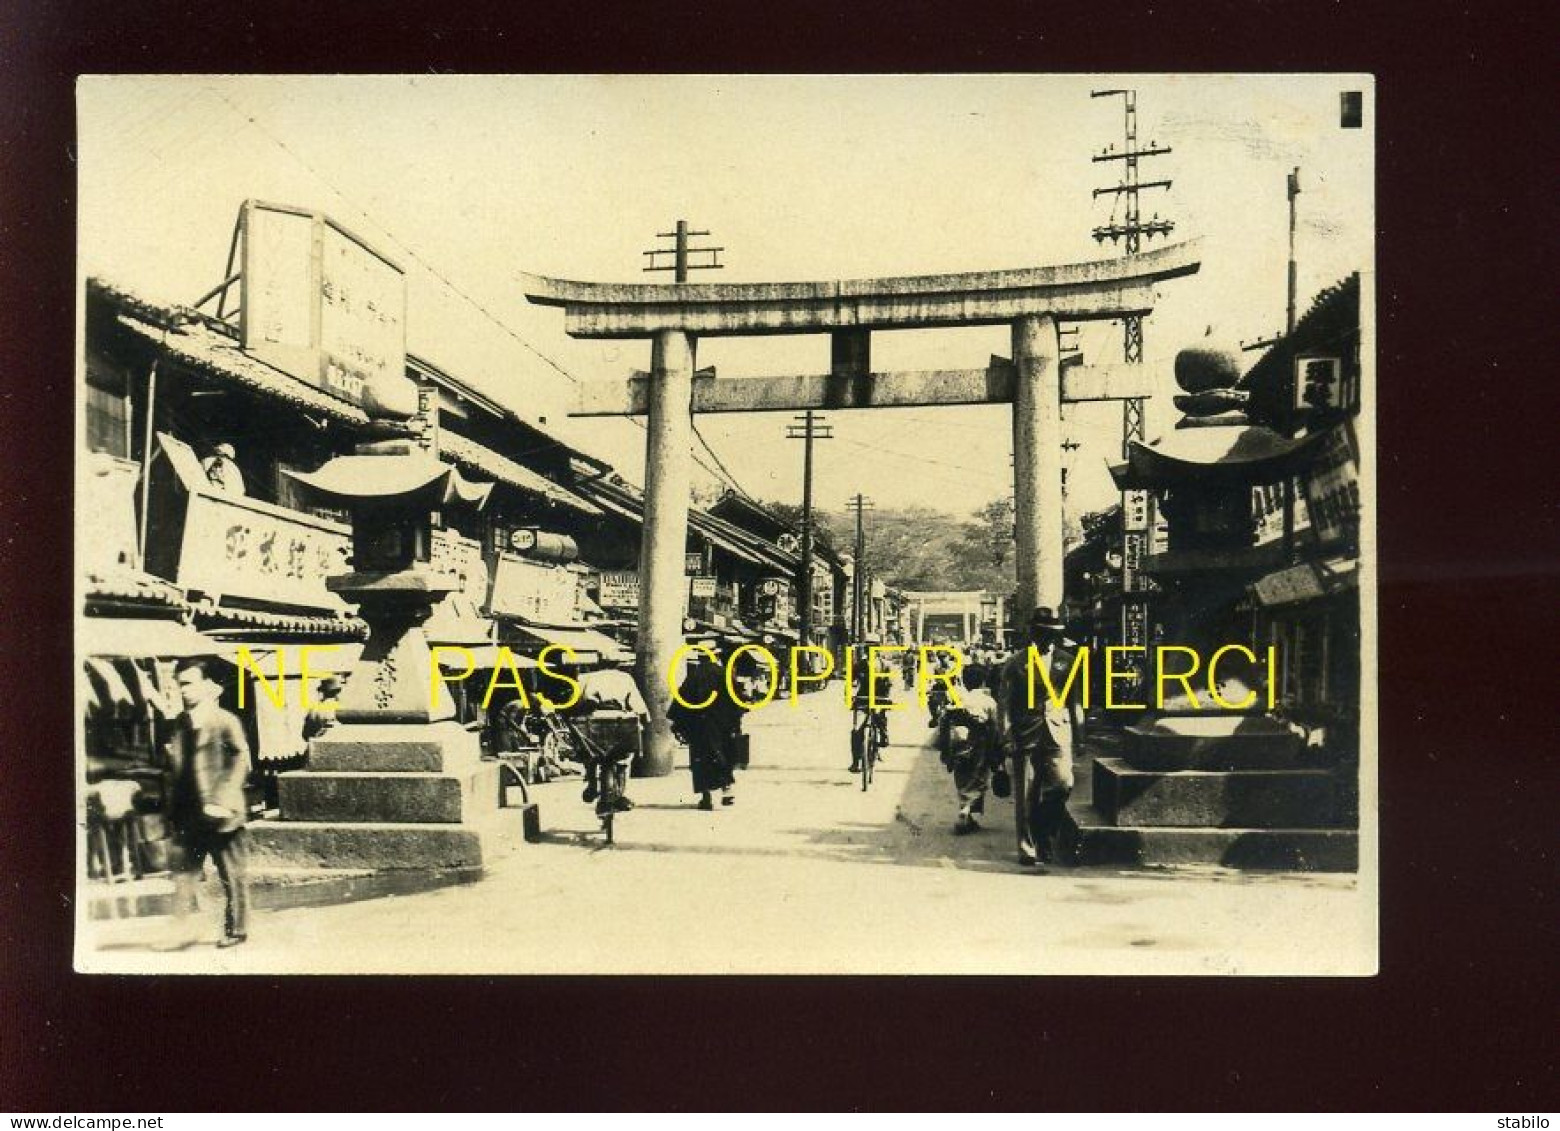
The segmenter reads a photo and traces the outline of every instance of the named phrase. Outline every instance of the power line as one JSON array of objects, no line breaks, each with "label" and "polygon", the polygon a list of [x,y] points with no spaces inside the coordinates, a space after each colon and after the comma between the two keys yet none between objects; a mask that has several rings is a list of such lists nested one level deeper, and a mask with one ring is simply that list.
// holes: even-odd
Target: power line
[{"label": "power line", "polygon": [[839,436],[847,444],[914,462],[931,464],[974,474],[995,476],[999,474],[986,469],[980,469],[933,459],[917,453],[908,453],[894,450]]},{"label": "power line", "polygon": [[338,186],[220,90],[208,86],[210,91],[334,192],[393,243],[450,291],[466,302],[523,347],[572,383],[579,384],[579,379],[533,345],[480,302],[457,285],[387,228],[379,223],[370,213],[343,191]]},{"label": "power line", "polygon": [[759,502],[752,495],[747,492],[725,466],[699,430],[696,421],[692,421],[692,432],[720,469],[720,472],[735,491],[750,502]]}]

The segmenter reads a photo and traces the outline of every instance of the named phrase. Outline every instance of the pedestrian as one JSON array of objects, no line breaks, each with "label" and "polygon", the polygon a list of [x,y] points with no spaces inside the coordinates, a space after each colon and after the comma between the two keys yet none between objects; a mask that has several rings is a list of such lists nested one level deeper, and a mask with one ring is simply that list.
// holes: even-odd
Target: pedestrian
[{"label": "pedestrian", "polygon": [[727,688],[718,644],[711,642],[708,653],[693,652],[688,670],[668,713],[675,735],[687,745],[694,792],[700,795],[697,808],[708,811],[714,808],[712,794],[720,790],[723,807],[735,804],[733,758],[744,711],[732,698]]},{"label": "pedestrian", "polygon": [[924,693],[926,706],[929,713],[927,728],[940,728],[942,715],[950,700],[950,682],[957,679],[954,654],[940,645],[936,650],[930,652],[928,665],[930,678]]},{"label": "pedestrian", "polygon": [[236,462],[236,450],[231,443],[223,442],[216,445],[211,456],[202,462],[202,466],[209,483],[223,493],[241,496],[246,495],[246,487],[243,475]]},{"label": "pedestrian", "polygon": [[170,780],[168,793],[170,820],[181,859],[175,874],[175,916],[182,921],[198,905],[197,886],[207,857],[212,858],[223,886],[226,901],[223,936],[218,947],[230,947],[246,941],[248,901],[245,781],[250,767],[249,749],[240,720],[217,704],[222,688],[210,675],[206,660],[182,662],[175,676],[184,709],[167,749]]},{"label": "pedestrian", "polygon": [[303,728],[303,738],[308,741],[320,736],[337,724],[336,713],[338,708],[342,687],[340,677],[330,674],[320,681],[316,700],[306,713]]},{"label": "pedestrian", "polygon": [[1063,638],[1064,625],[1049,607],[1036,608],[1028,620],[1028,646],[1014,653],[1003,666],[998,698],[998,727],[1004,752],[1012,763],[1019,859],[1026,867],[1053,863],[1056,853],[1054,843],[1061,830],[1067,801],[1073,788],[1073,748],[1081,720],[1076,691],[1069,691],[1060,704],[1054,701],[1038,670],[1030,675],[1031,653],[1049,677],[1051,687],[1063,691],[1076,654]]},{"label": "pedestrian", "polygon": [[972,668],[966,674],[961,706],[948,709],[949,740],[943,760],[952,774],[959,802],[959,809],[954,828],[955,835],[963,835],[977,831],[980,827],[975,817],[984,814],[985,798],[993,766],[1000,756],[997,735],[997,703],[986,687],[986,674],[982,668]]},{"label": "pedestrian", "polygon": [[882,760],[884,750],[889,744],[887,713],[887,704],[891,703],[890,672],[885,654],[875,653],[868,646],[856,646],[853,650],[851,679],[852,732],[850,773],[859,773],[862,768],[861,761],[864,749],[864,728],[871,725],[877,738],[878,760]]}]

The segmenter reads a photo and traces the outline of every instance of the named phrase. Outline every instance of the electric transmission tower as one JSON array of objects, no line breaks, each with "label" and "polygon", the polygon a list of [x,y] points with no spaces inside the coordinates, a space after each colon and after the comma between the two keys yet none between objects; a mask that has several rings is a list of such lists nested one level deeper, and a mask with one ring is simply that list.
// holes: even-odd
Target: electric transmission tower
[{"label": "electric transmission tower", "polygon": [[[1117,88],[1091,91],[1091,98],[1122,97],[1124,108],[1124,143],[1119,152],[1112,144],[1092,159],[1094,163],[1121,162],[1121,175],[1117,184],[1094,189],[1093,198],[1108,195],[1114,199],[1109,223],[1093,228],[1096,242],[1122,243],[1125,256],[1139,254],[1144,237],[1168,236],[1175,225],[1155,212],[1147,221],[1141,217],[1139,196],[1142,191],[1170,188],[1171,180],[1140,180],[1140,161],[1170,153],[1171,148],[1158,146],[1153,140],[1139,148],[1136,89]],[[1132,489],[1122,493],[1122,644],[1146,647],[1151,633],[1146,592],[1150,585],[1142,572],[1142,561],[1151,546],[1153,519],[1149,493]],[[1131,443],[1145,439],[1145,402],[1142,397],[1123,400],[1122,459],[1129,459]],[[1123,318],[1125,362],[1139,364],[1143,358],[1142,316],[1131,314]],[[1139,680],[1144,676],[1141,665],[1135,665]]]},{"label": "electric transmission tower", "polygon": [[[1091,90],[1092,98],[1120,96],[1124,99],[1124,146],[1119,152],[1112,145],[1091,159],[1096,163],[1119,161],[1124,164],[1118,184],[1094,189],[1093,198],[1108,195],[1115,197],[1110,223],[1094,227],[1092,234],[1097,242],[1123,243],[1124,254],[1131,257],[1140,251],[1143,237],[1167,236],[1175,228],[1172,221],[1160,218],[1157,211],[1146,221],[1141,218],[1139,196],[1141,191],[1170,188],[1171,180],[1141,181],[1139,174],[1140,160],[1171,153],[1170,147],[1161,147],[1151,140],[1145,148],[1139,148],[1137,132],[1137,97],[1135,89]],[[1140,397],[1123,401],[1123,458],[1128,457],[1127,445],[1144,437],[1144,402]],[[1124,335],[1124,360],[1129,363],[1142,362],[1143,336],[1141,315],[1129,315],[1123,319]],[[1118,207],[1124,215],[1119,223],[1116,218]]]}]

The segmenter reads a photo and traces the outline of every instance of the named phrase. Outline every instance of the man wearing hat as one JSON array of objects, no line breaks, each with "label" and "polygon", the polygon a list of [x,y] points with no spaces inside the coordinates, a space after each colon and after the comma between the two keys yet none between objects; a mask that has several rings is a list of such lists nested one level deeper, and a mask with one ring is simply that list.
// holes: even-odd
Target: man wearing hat
[{"label": "man wearing hat", "polygon": [[201,464],[210,484],[224,493],[241,496],[246,493],[244,478],[236,462],[236,450],[231,443],[224,442],[216,445],[212,454]]},{"label": "man wearing hat", "polygon": [[1065,804],[1073,788],[1073,744],[1081,719],[1075,683],[1060,706],[1054,703],[1038,670],[1034,675],[1031,701],[1030,655],[1050,677],[1050,685],[1059,691],[1065,688],[1076,655],[1063,639],[1064,624],[1049,607],[1037,607],[1027,623],[1028,647],[1016,651],[1002,667],[998,705],[998,729],[1005,753],[1012,760],[1019,861],[1030,866],[1050,864],[1055,858],[1055,842],[1065,815]]}]

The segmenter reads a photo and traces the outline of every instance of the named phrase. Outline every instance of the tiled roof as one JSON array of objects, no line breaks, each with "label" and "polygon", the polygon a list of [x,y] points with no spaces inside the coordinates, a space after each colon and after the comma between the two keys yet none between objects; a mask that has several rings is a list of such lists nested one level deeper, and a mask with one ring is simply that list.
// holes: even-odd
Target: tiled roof
[{"label": "tiled roof", "polygon": [[600,508],[585,499],[497,452],[449,430],[441,430],[439,441],[441,457],[478,473],[520,489],[539,494],[552,501],[587,514],[601,514]]},{"label": "tiled roof", "polygon": [[89,575],[86,580],[86,601],[91,602],[113,601],[180,608],[185,603],[182,591],[167,581],[145,574],[120,573],[111,576]]},{"label": "tiled roof", "polygon": [[[184,312],[151,304],[108,283],[93,279],[90,288],[122,308],[118,322],[188,368],[214,379],[231,381],[305,411],[317,412],[349,425],[367,425],[369,418],[363,409],[244,353],[235,339]],[[597,506],[503,455],[449,430],[442,430],[440,439],[442,459],[588,514],[601,514]]]},{"label": "tiled roof", "polygon": [[193,605],[194,619],[203,630],[218,630],[225,628],[261,628],[276,632],[297,635],[320,635],[343,636],[359,639],[366,638],[368,630],[366,623],[358,617],[350,616],[283,614],[257,610],[221,607],[208,601]]},{"label": "tiled roof", "polygon": [[347,424],[366,425],[370,419],[361,408],[255,359],[241,350],[236,341],[198,321],[167,328],[128,314],[122,314],[118,321],[128,329],[157,346],[183,365],[208,377],[235,382],[263,395],[288,403],[302,410],[317,412]]}]

